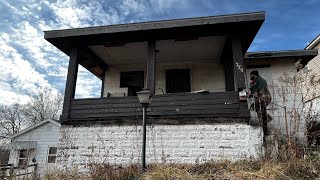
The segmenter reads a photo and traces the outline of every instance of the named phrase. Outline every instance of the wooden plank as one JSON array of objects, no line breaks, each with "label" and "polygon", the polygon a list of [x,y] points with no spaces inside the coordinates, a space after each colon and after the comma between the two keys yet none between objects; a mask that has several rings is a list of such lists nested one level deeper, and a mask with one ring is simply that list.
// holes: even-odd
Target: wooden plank
[{"label": "wooden plank", "polygon": [[234,87],[236,91],[241,91],[241,90],[246,88],[245,81],[245,74],[243,62],[243,58],[242,49],[241,40],[239,36],[233,36],[232,39],[232,46],[233,64],[233,69],[234,83]]},{"label": "wooden plank", "polygon": [[155,40],[150,40],[152,41],[148,41],[148,51],[147,68],[147,87],[149,91],[153,94],[155,94],[155,80],[156,62],[156,45]]},{"label": "wooden plank", "polygon": [[[181,115],[166,117],[162,116],[154,117],[149,117],[148,120],[147,124],[148,124],[157,125],[155,124],[171,125],[200,124],[204,124],[227,123],[247,123],[247,118],[237,117],[235,117],[229,114],[217,114],[215,115],[192,115],[184,116],[186,115]],[[62,123],[66,125],[70,124],[75,125],[87,124],[114,125],[140,125],[142,120],[141,117],[133,117],[131,118],[127,117],[123,118],[122,117],[118,118],[109,118],[105,119],[105,118],[101,119],[97,118],[91,118],[77,119],[76,121],[68,122],[67,122]]]},{"label": "wooden plank", "polygon": [[104,97],[104,93],[105,81],[105,74],[103,74],[103,76],[101,80],[101,93],[100,97],[103,98]]},{"label": "wooden plank", "polygon": [[63,105],[62,114],[60,118],[60,121],[67,121],[69,117],[69,113],[70,109],[71,101],[74,97],[75,93],[76,84],[78,69],[78,58],[79,53],[77,48],[74,48],[70,53],[70,58],[69,62],[67,78],[66,83],[65,93],[64,97],[64,101]]},{"label": "wooden plank", "polygon": [[225,77],[226,87],[226,91],[235,91],[234,86],[234,77],[233,72],[232,49],[232,43],[230,38],[228,37],[226,41],[225,45],[223,49],[222,56],[221,54],[220,61],[223,65],[224,64]]},{"label": "wooden plank", "polygon": [[[155,102],[161,102],[186,101],[207,100],[213,100],[219,102],[237,102],[238,100],[238,93],[236,92],[231,92],[233,93],[227,92],[229,93],[210,93],[206,94],[196,93],[185,93],[174,95],[158,95],[154,96],[152,100],[150,105],[151,105]],[[74,105],[87,104],[111,104],[132,103],[139,103],[138,98],[136,97],[109,97],[107,98],[96,98],[80,99],[76,99],[72,100],[72,104]]]},{"label": "wooden plank", "polygon": [[[237,109],[225,109],[222,113],[221,109],[217,110],[196,110],[176,111],[152,111],[147,113],[149,117],[150,116],[161,116],[180,115],[187,115],[194,114],[192,115],[203,114],[212,114],[210,115],[217,114],[225,114],[223,115],[229,114],[235,117],[239,116],[239,110]],[[70,114],[70,118],[74,119],[81,118],[101,118],[120,117],[125,117],[138,116],[142,116],[142,114],[141,112],[137,112],[117,113],[99,113],[95,114],[91,113],[86,113],[76,114],[72,112]]]},{"label": "wooden plank", "polygon": [[[168,101],[160,102],[153,102],[148,106],[151,107],[156,107],[169,106],[173,106],[190,105],[188,106],[195,105],[214,105],[221,106],[226,105],[225,101],[215,100],[205,99],[207,100],[203,100],[189,101],[191,100],[185,101],[176,101],[166,102]],[[114,107],[120,108],[124,108],[141,107],[141,104],[139,103],[130,103],[110,104],[95,104],[97,103],[91,104],[76,104],[72,103],[71,105],[71,109],[73,110],[82,109],[87,109],[106,108],[116,108]],[[231,104],[234,105],[239,105],[239,102],[235,102]]]},{"label": "wooden plank", "polygon": [[[192,106],[188,105],[182,106],[168,106],[150,107],[149,106],[148,111],[152,112],[156,112],[165,111],[163,112],[172,111],[179,111],[198,110],[212,110],[212,112],[226,111],[224,110],[229,109],[234,109],[239,112],[239,104],[229,104],[227,105],[202,105]],[[142,112],[142,108],[140,105],[139,107],[125,108],[121,108],[117,107],[113,108],[105,108],[85,109],[72,109],[70,112],[73,114],[84,114],[111,113],[133,112]]]}]

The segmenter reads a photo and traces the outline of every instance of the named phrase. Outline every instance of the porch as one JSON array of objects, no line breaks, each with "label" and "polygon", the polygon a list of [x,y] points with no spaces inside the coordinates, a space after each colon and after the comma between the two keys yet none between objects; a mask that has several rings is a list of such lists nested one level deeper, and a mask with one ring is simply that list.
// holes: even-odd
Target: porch
[{"label": "porch", "polygon": [[[133,122],[142,115],[142,110],[135,93],[145,87],[154,95],[147,114],[157,123],[173,124],[186,119],[199,118],[204,121],[207,117],[211,122],[218,121],[246,121],[249,117],[249,112],[246,101],[239,101],[239,92],[246,88],[243,61],[243,57],[253,39],[264,21],[264,12],[218,16],[151,22],[117,25],[79,29],[62,30],[45,32],[45,38],[65,53],[70,57],[63,110],[61,120],[63,124],[92,123],[90,122],[111,123]],[[102,86],[100,98],[75,99],[76,82],[79,64],[101,79]],[[133,81],[127,81],[125,77],[129,77],[134,73]]]}]

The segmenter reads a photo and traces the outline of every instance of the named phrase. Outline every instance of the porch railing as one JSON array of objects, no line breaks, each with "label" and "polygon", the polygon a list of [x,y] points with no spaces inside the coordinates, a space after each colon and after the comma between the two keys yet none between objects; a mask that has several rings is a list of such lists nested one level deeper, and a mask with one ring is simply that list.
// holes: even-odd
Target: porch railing
[{"label": "porch railing", "polygon": [[[216,93],[179,93],[159,95],[154,96],[148,110],[148,116],[155,118],[189,117],[206,117],[229,118],[247,118],[249,113],[246,114],[240,113],[240,105],[238,92],[218,92]],[[106,98],[72,99],[68,121],[75,121],[79,122],[83,121],[120,119],[137,118],[142,115],[142,108],[137,97],[110,97]]]}]

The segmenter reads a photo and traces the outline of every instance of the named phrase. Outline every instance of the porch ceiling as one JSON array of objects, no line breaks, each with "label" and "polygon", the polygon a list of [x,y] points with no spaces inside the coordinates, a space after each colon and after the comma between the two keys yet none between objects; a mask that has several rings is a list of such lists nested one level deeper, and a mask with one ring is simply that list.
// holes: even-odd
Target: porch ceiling
[{"label": "porch ceiling", "polygon": [[[180,40],[160,40],[156,41],[156,59],[157,63],[172,62],[193,62],[219,62],[220,57],[224,46],[226,41],[226,35],[220,35],[218,36],[199,37],[198,39],[182,41]],[[147,42],[135,42],[131,43],[127,43],[123,45],[119,46],[108,47],[101,45],[90,46],[89,48],[107,64],[111,65],[128,64],[145,64],[147,60]]]}]

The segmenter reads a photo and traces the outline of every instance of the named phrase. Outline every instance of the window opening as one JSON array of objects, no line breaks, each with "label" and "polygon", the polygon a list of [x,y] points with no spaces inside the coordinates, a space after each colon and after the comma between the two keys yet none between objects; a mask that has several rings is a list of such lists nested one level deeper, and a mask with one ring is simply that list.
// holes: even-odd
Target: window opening
[{"label": "window opening", "polygon": [[190,69],[174,69],[172,70],[166,70],[166,93],[174,93],[185,92],[189,92],[191,91],[190,74]]},{"label": "window opening", "polygon": [[57,151],[57,147],[49,147],[48,159],[48,163],[55,163],[56,161]]},{"label": "window opening", "polygon": [[142,90],[144,86],[144,71],[132,71],[130,72],[121,72],[120,79],[120,87],[127,87],[128,89],[128,96],[137,96],[137,92],[138,92]]}]

